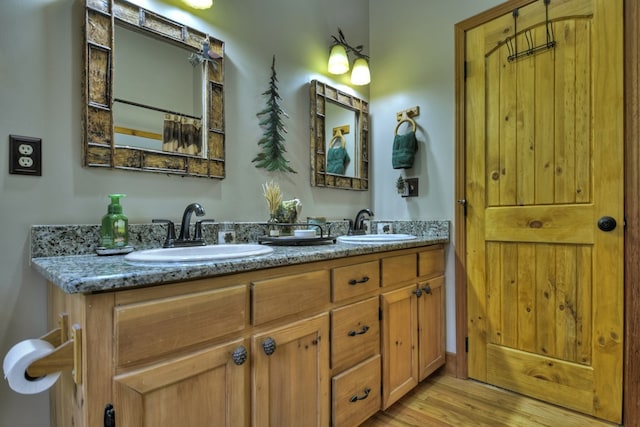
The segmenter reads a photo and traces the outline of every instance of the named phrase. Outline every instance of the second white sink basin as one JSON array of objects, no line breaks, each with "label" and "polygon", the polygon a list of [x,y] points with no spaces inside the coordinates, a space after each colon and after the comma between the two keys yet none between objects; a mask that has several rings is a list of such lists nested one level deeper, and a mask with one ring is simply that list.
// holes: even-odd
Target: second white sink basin
[{"label": "second white sink basin", "polygon": [[215,245],[152,249],[132,252],[125,256],[125,260],[134,263],[200,263],[210,261],[222,260],[261,255],[265,255],[274,251],[271,247],[258,244],[233,244],[231,245]]},{"label": "second white sink basin", "polygon": [[412,240],[416,239],[416,236],[409,234],[367,234],[363,235],[350,235],[338,236],[337,241],[345,243],[364,244],[368,243],[372,244],[389,243],[393,243]]}]

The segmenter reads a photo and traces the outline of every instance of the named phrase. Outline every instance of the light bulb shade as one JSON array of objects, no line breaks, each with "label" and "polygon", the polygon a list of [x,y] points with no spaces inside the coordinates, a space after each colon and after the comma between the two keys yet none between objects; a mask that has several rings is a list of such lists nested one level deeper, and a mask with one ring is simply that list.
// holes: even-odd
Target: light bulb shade
[{"label": "light bulb shade", "polygon": [[338,75],[346,73],[349,69],[349,61],[346,50],[344,46],[339,44],[335,44],[331,49],[331,50],[328,62],[328,71],[329,73]]},{"label": "light bulb shade", "polygon": [[206,9],[211,8],[213,4],[213,0],[183,0],[184,3],[193,8],[198,9]]},{"label": "light bulb shade", "polygon": [[364,58],[357,58],[354,63],[352,72],[351,77],[351,83],[355,85],[365,85],[370,83],[370,72],[367,60]]}]

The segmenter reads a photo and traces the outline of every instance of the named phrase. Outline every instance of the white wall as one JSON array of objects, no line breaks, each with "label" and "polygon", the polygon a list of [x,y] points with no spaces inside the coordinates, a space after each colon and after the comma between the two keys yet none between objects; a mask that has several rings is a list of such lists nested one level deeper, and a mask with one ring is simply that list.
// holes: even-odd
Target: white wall
[{"label": "white wall", "polygon": [[[446,288],[447,300],[447,351],[455,353],[455,304],[453,223],[454,219],[455,147],[454,25],[459,22],[503,2],[499,0],[402,0],[392,2],[385,0],[369,0],[372,84],[370,88],[373,156],[373,210],[377,219],[445,219],[451,221],[451,243],[447,249]],[[416,106],[420,108],[419,116],[415,117],[419,147],[413,168],[401,171],[392,169],[391,156],[397,113]],[[403,198],[396,193],[395,184],[399,175],[419,178],[419,198]],[[401,134],[407,130],[403,123],[397,132]]]},{"label": "white wall", "polygon": [[[11,346],[22,339],[39,336],[46,332],[46,300],[45,281],[29,267],[28,232],[31,224],[50,224],[97,223],[106,211],[108,193],[121,192],[129,195],[122,203],[131,223],[149,222],[154,217],[179,218],[185,206],[194,200],[202,203],[209,217],[221,220],[267,220],[268,214],[260,185],[273,177],[279,182],[286,197],[300,197],[304,203],[303,216],[352,217],[358,209],[370,206],[370,193],[311,188],[309,184],[309,107],[308,82],[315,77],[337,85],[343,81],[329,79],[325,74],[330,37],[340,26],[352,42],[368,45],[368,0],[310,0],[302,2],[291,0],[216,0],[213,10],[196,18],[165,3],[139,0],[141,5],[205,31],[226,42],[226,78],[227,178],[222,181],[151,174],[81,168],[81,95],[83,2],[76,0],[2,0],[0,4],[0,141],[0,218],[2,222],[0,237],[0,356],[4,356]],[[299,174],[290,176],[272,175],[254,167],[250,160],[258,153],[257,142],[262,135],[256,115],[266,104],[261,94],[268,88],[271,60],[275,53],[282,107],[288,112],[286,145],[290,164]],[[13,393],[2,378],[0,382],[0,427],[45,427],[50,424],[47,393],[27,397]],[[8,175],[8,134],[40,137],[43,141],[43,177]],[[356,95],[369,98],[367,87]]]}]

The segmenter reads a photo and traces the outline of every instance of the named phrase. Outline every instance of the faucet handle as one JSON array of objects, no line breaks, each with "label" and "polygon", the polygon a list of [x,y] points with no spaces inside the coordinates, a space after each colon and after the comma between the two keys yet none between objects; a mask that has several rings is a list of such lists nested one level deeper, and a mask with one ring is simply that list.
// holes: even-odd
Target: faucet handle
[{"label": "faucet handle", "polygon": [[215,219],[204,219],[196,222],[194,233],[194,240],[201,240],[203,239],[202,234],[202,224],[212,223],[216,223]]},{"label": "faucet handle", "polygon": [[165,219],[152,219],[152,223],[167,223],[167,235],[163,247],[167,248],[168,247],[172,247],[176,239],[175,230],[175,226],[173,221]]}]

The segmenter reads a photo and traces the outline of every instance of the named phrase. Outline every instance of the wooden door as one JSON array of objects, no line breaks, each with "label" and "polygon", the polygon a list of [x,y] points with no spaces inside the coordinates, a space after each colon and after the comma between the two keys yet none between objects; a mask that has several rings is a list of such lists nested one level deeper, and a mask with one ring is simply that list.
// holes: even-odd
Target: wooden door
[{"label": "wooden door", "polygon": [[225,427],[248,426],[248,404],[249,394],[247,388],[248,368],[249,364],[238,359],[234,362],[233,353],[238,349],[246,349],[243,338],[227,343],[196,352],[189,355],[160,362],[152,366],[116,376],[114,382],[116,425],[129,427],[168,426],[190,427],[213,426]]},{"label": "wooden door", "polygon": [[[518,35],[514,43],[505,43],[505,38],[514,34],[514,16],[510,13],[466,32],[465,128],[466,257],[469,355],[468,376],[615,422],[621,421],[623,344],[623,0],[552,0],[548,7],[549,25],[545,25],[545,1],[535,1],[519,9],[516,20]],[[547,42],[547,33],[556,38],[556,47],[540,50],[513,61],[506,59],[512,53]],[[598,220],[610,216],[618,225],[610,231],[599,229]]]},{"label": "wooden door", "polygon": [[252,345],[253,359],[253,427],[296,427],[301,425],[323,427],[329,424],[329,391],[330,387],[329,356],[329,319],[328,312],[314,317],[298,321],[254,336]]}]

